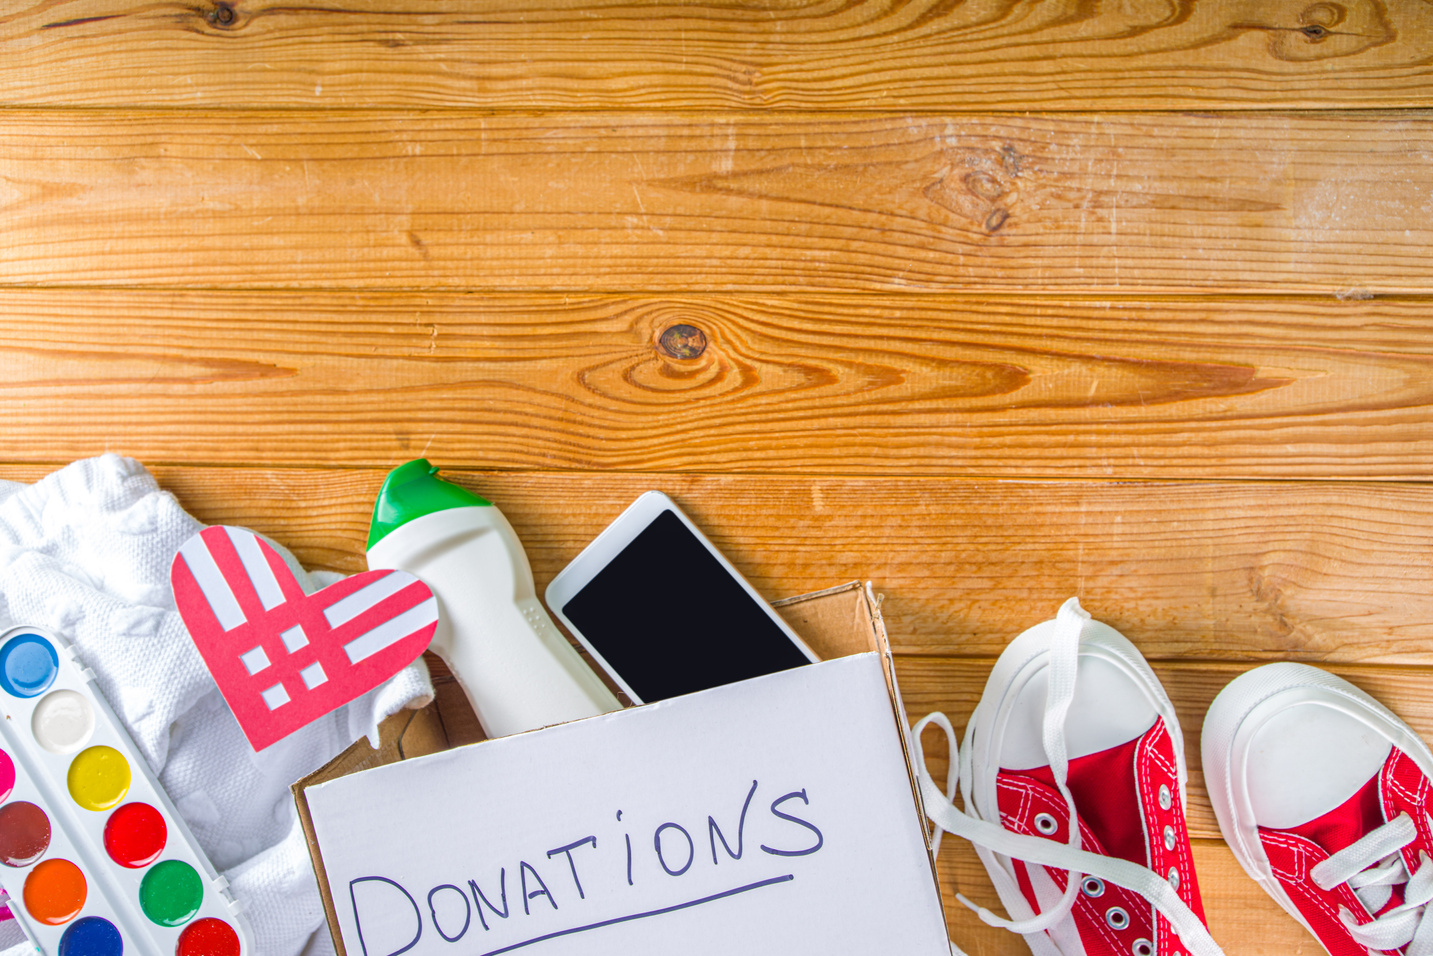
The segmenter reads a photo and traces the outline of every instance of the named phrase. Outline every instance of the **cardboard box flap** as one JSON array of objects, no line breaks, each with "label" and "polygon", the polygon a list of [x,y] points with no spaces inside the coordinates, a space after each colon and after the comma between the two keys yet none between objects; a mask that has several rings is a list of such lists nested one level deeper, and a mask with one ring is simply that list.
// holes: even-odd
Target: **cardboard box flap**
[{"label": "cardboard box flap", "polygon": [[886,655],[884,626],[877,624],[880,612],[869,599],[866,586],[859,582],[850,582],[843,585],[774,602],[773,606],[820,659],[829,660],[875,650]]},{"label": "cardboard box flap", "polygon": [[[419,711],[404,711],[387,718],[380,726],[380,746],[376,751],[364,740],[359,740],[327,764],[296,782],[291,789],[299,803],[300,816],[307,817],[301,794],[308,787],[341,776],[483,739],[470,729],[477,721],[460,690],[440,662],[433,669],[436,701]],[[875,650],[889,657],[883,623],[862,582],[850,582],[844,585],[776,601],[773,606],[822,661]]]}]

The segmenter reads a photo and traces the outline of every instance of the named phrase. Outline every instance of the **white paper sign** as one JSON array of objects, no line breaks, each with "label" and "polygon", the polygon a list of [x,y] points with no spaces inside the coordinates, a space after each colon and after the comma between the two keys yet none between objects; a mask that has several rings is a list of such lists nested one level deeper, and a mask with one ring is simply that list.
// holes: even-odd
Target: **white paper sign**
[{"label": "white paper sign", "polygon": [[590,956],[674,953],[695,956],[900,953],[904,956],[949,956],[944,923],[879,658],[868,653],[800,668],[652,705],[385,766],[309,788],[307,798],[348,956],[498,956]]}]

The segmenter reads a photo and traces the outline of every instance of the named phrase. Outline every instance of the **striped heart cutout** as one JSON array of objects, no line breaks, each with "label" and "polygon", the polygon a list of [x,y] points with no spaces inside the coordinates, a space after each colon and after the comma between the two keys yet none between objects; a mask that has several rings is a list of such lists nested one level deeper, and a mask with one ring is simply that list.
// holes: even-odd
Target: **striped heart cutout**
[{"label": "striped heart cutout", "polygon": [[430,644],[438,619],[437,601],[430,589],[414,576],[400,571],[372,571],[352,576],[307,595],[277,552],[255,534],[239,527],[209,526],[182,545],[171,566],[171,583],[180,615],[225,699],[256,752],[380,685],[418,657]]}]

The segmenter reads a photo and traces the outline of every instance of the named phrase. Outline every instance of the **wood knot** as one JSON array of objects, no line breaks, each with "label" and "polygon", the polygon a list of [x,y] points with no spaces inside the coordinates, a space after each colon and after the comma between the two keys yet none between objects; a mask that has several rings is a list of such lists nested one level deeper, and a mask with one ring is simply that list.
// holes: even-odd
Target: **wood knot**
[{"label": "wood knot", "polygon": [[1012,176],[1017,177],[1021,174],[1022,157],[1013,145],[1006,144],[999,150],[1002,166]]},{"label": "wood knot", "polygon": [[1307,24],[1327,28],[1335,27],[1343,23],[1347,16],[1347,10],[1342,4],[1331,2],[1319,2],[1308,7],[1300,14],[1300,22]]},{"label": "wood knot", "polygon": [[1304,25],[1297,30],[1312,42],[1320,42],[1333,34],[1332,28],[1343,24],[1348,12],[1340,3],[1326,2],[1319,2],[1308,7],[1300,15],[1299,19]]},{"label": "wood knot", "polygon": [[980,198],[989,201],[993,201],[1001,197],[1007,190],[998,178],[985,171],[973,171],[964,176],[964,183],[971,193]]},{"label": "wood knot", "polygon": [[676,324],[663,331],[659,337],[659,347],[668,356],[678,359],[693,359],[702,355],[707,346],[707,338],[704,332],[696,327],[688,324]]},{"label": "wood knot", "polygon": [[207,19],[213,26],[221,28],[231,28],[237,24],[239,17],[232,4],[221,0],[214,5],[207,15]]},{"label": "wood knot", "polygon": [[930,201],[964,222],[952,220],[933,210],[932,220],[936,224],[964,229],[978,228],[989,234],[1001,229],[1019,199],[1019,182],[1009,171],[1005,155],[980,151],[967,155],[954,155],[938,174],[940,178],[924,187],[923,194]]}]

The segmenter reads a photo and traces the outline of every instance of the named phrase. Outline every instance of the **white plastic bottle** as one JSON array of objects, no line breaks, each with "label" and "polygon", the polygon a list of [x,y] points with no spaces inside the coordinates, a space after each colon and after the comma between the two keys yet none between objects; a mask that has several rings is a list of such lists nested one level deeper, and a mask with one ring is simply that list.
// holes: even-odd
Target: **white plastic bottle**
[{"label": "white plastic bottle", "polygon": [[375,503],[367,553],[369,569],[400,569],[420,577],[438,597],[441,618],[430,648],[446,661],[468,697],[488,737],[498,737],[620,709],[618,700],[557,629],[537,597],[527,555],[508,521],[493,504],[439,477],[426,459],[418,459],[395,468],[387,477]]}]

